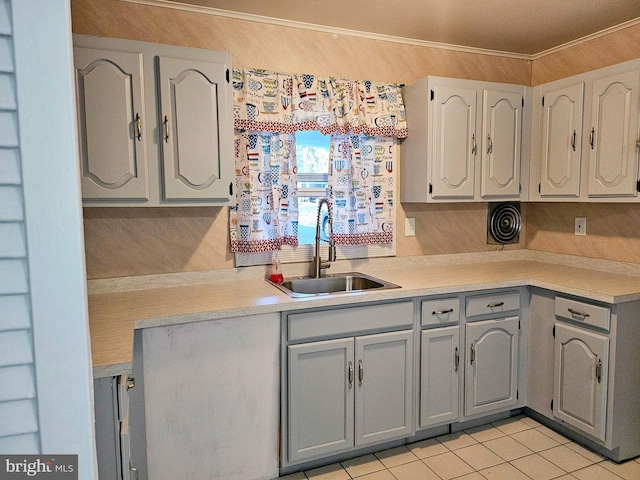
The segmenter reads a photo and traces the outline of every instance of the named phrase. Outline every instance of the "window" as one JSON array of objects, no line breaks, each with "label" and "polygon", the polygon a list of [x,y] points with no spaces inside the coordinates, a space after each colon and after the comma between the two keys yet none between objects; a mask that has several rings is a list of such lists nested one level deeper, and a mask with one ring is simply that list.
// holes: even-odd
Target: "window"
[{"label": "window", "polygon": [[[310,244],[315,244],[315,234],[317,218],[318,200],[328,196],[328,183],[330,136],[325,136],[317,131],[298,131],[296,135],[296,152],[298,172],[297,178],[298,190],[298,207],[299,211],[298,224],[298,239],[299,245]],[[323,208],[321,215],[321,237],[328,240],[328,233],[326,229],[328,221],[326,208]]]}]

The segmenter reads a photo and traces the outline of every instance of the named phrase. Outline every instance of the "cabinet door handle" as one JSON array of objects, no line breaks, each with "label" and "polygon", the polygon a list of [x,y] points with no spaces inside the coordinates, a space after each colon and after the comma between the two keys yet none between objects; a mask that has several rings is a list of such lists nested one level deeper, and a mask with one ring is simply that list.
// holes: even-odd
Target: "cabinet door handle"
[{"label": "cabinet door handle", "polygon": [[454,311],[453,308],[448,308],[450,309],[442,310],[437,310],[432,312],[432,315],[442,315],[446,314],[451,313]]},{"label": "cabinet door handle", "polygon": [[353,386],[354,376],[353,364],[350,360],[348,363],[348,379],[349,383],[348,386],[350,390]]},{"label": "cabinet door handle", "polygon": [[363,369],[362,360],[359,360],[359,366],[358,364],[359,371],[358,376],[359,374],[359,386],[362,386],[363,378],[364,374]]},{"label": "cabinet door handle", "polygon": [[596,367],[596,372],[595,372],[598,383],[601,383],[602,371],[602,362],[600,358],[598,358],[598,361]]},{"label": "cabinet door handle", "polygon": [[488,143],[487,154],[491,154],[493,149],[493,143],[490,135],[488,133],[487,137]]},{"label": "cabinet door handle", "polygon": [[129,390],[135,387],[135,378],[131,377],[127,377],[126,382],[126,390]]},{"label": "cabinet door handle", "polygon": [[140,141],[142,140],[142,131],[141,118],[139,114],[140,113],[136,113],[135,123],[136,135],[137,140]]},{"label": "cabinet door handle", "polygon": [[568,308],[568,311],[574,316],[582,317],[583,319],[590,316],[589,314],[585,312],[581,312],[573,309],[572,308]]},{"label": "cabinet door handle", "polygon": [[454,362],[454,371],[457,372],[458,372],[459,364],[459,358],[460,360],[459,354],[458,347],[455,347]]},{"label": "cabinet door handle", "polygon": [[574,130],[571,140],[571,146],[574,152],[576,151],[576,130]]},{"label": "cabinet door handle", "polygon": [[164,118],[164,139],[167,144],[169,141],[169,120],[167,115],[165,115]]},{"label": "cabinet door handle", "polygon": [[590,138],[589,142],[592,150],[594,149],[595,137],[595,129],[593,126],[590,133]]},{"label": "cabinet door handle", "polygon": [[470,364],[473,365],[473,363],[475,360],[475,350],[473,342],[471,345],[470,358]]},{"label": "cabinet door handle", "polygon": [[496,302],[492,303],[489,303],[487,306],[487,308],[493,308],[500,307],[504,305],[504,302]]},{"label": "cabinet door handle", "polygon": [[471,152],[474,155],[476,155],[477,151],[477,146],[476,137],[474,133],[472,136],[473,144]]}]

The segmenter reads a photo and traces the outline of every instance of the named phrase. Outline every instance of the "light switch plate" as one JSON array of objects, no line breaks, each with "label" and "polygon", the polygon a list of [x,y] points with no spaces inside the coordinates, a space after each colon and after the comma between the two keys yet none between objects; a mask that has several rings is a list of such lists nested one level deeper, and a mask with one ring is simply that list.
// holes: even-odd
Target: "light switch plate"
[{"label": "light switch plate", "polygon": [[415,230],[415,218],[406,218],[405,221],[405,236],[414,236],[416,235]]},{"label": "light switch plate", "polygon": [[586,236],[586,217],[576,217],[575,220],[574,235],[581,236]]}]

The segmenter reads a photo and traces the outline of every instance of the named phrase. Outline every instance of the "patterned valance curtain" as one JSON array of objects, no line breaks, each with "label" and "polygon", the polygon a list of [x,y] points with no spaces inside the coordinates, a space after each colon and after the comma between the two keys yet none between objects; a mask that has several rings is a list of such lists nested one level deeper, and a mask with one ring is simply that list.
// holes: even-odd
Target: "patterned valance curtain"
[{"label": "patterned valance curtain", "polygon": [[407,136],[406,116],[399,85],[366,81],[356,81],[302,74],[284,74],[255,69],[233,69],[234,111],[235,129],[292,133],[299,130],[317,130],[326,135],[334,133],[349,133],[402,138]]},{"label": "patterned valance curtain", "polygon": [[297,194],[297,175],[294,132],[301,130],[316,130],[326,135],[332,134],[330,161],[330,196],[333,206],[336,244],[352,244],[391,243],[393,238],[394,167],[396,138],[407,137],[406,116],[399,85],[318,77],[306,74],[284,74],[256,69],[233,69],[233,78],[237,205],[230,210],[231,251],[250,253],[278,250],[282,245],[297,246],[298,209]]}]

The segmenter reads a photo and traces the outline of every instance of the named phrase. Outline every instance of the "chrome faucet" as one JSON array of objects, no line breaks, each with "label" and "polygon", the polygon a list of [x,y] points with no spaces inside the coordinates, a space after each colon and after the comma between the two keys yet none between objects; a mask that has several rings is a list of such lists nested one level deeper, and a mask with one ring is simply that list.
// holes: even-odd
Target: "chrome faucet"
[{"label": "chrome faucet", "polygon": [[[328,198],[321,198],[318,203],[317,219],[315,239],[315,249],[313,263],[313,269],[312,274],[314,278],[318,278],[322,275],[320,270],[330,268],[329,262],[332,262],[336,260],[336,249],[333,237],[333,225],[331,204]],[[323,263],[320,257],[320,243],[321,221],[321,212],[323,204],[327,205],[328,214],[328,218],[330,230],[328,260]]]}]

